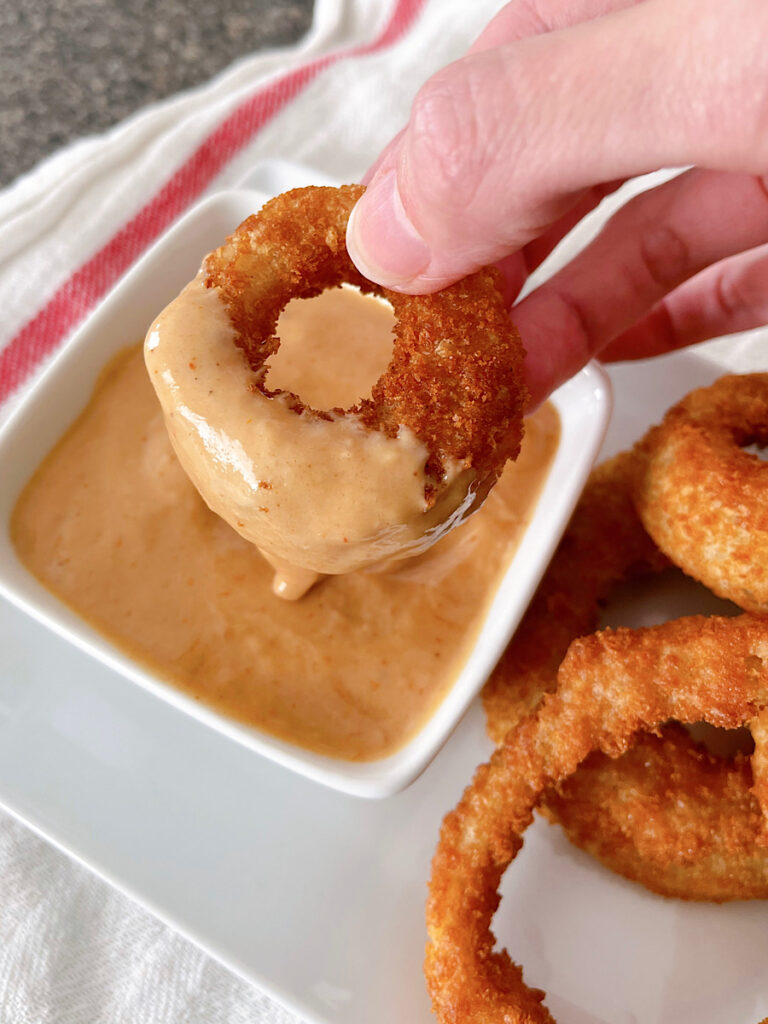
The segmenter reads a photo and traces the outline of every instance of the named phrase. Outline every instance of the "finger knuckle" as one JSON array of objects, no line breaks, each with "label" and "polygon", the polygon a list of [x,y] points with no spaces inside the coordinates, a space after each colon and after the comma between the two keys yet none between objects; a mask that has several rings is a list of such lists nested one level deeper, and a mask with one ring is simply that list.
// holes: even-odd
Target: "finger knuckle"
[{"label": "finger knuckle", "polygon": [[548,32],[551,27],[550,17],[542,13],[541,9],[540,0],[516,0],[516,2],[509,4],[509,8],[514,12],[515,22],[519,27],[519,35],[527,35],[542,34]]},{"label": "finger knuckle", "polygon": [[588,314],[576,297],[563,290],[553,292],[552,301],[554,306],[558,309],[559,319],[561,326],[561,336],[568,339],[569,348],[575,361],[581,366],[585,364],[591,357],[595,348],[600,341],[597,337]]},{"label": "finger knuckle", "polygon": [[510,138],[510,109],[514,109],[514,76],[510,70],[510,63],[494,51],[466,57],[433,76],[420,90],[415,99],[409,129],[407,167],[415,203],[465,226],[469,225],[493,232],[498,218],[498,205],[488,200],[491,195],[500,195],[499,179],[506,176],[513,149]]},{"label": "finger knuckle", "polygon": [[640,236],[638,246],[638,255],[642,272],[647,280],[659,290],[663,292],[672,288],[683,280],[690,267],[691,259],[688,245],[682,234],[669,224],[652,224],[644,228]]},{"label": "finger knuckle", "polygon": [[768,283],[768,262],[763,260],[747,269],[725,263],[715,279],[714,296],[721,321],[725,323],[758,322],[765,318],[768,313],[768,301],[766,297],[766,287]]}]

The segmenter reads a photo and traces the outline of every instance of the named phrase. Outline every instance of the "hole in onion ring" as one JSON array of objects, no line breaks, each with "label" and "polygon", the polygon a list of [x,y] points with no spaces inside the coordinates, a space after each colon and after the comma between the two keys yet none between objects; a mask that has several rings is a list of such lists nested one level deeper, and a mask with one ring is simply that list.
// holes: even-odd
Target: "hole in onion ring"
[{"label": "hole in onion ring", "polygon": [[[387,347],[382,345],[381,337],[388,328],[391,335],[395,320],[391,304],[381,297],[364,297],[355,286],[341,285],[346,304],[340,304],[336,290],[326,291],[312,298],[291,300],[281,314],[276,328],[281,347],[270,357],[265,383],[270,390],[283,390],[297,394],[302,401],[315,408],[347,408],[370,396],[375,383],[385,371],[392,357],[392,339]],[[366,306],[366,316],[355,319],[355,336],[351,337],[348,303],[354,308],[359,302]],[[306,306],[312,307],[312,311],[323,324],[323,331],[312,332],[306,327],[307,318],[302,315]],[[350,349],[355,352],[355,374],[351,376],[346,365]],[[354,344],[337,344],[339,339],[348,340]]]}]

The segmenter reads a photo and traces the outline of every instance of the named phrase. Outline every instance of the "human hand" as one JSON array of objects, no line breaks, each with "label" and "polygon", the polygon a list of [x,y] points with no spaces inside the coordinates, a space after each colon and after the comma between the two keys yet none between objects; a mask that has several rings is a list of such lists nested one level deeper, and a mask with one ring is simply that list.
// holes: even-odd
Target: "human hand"
[{"label": "human hand", "polygon": [[466,56],[433,76],[418,93],[407,126],[390,144],[368,174],[368,188],[351,217],[347,239],[351,257],[365,275],[390,288],[415,294],[434,291],[489,263],[500,265],[510,306],[529,274],[581,218],[627,178],[665,166],[695,165],[690,170],[630,201],[616,213],[589,247],[511,310],[527,350],[526,372],[534,406],[596,354],[608,359],[640,358],[768,322],[768,130],[768,3],[758,0],[513,0],[496,16]]}]

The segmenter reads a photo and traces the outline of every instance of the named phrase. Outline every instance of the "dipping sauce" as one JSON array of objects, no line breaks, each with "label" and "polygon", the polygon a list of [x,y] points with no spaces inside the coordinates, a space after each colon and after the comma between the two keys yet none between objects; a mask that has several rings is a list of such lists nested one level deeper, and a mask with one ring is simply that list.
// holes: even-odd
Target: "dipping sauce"
[{"label": "dipping sauce", "polygon": [[[469,654],[490,601],[528,519],[556,449],[560,423],[553,408],[545,405],[528,421],[522,454],[506,471],[480,511],[421,556],[390,565],[389,571],[367,571],[326,578],[299,601],[289,603],[272,594],[273,570],[255,548],[209,510],[175,459],[138,345],[118,355],[105,370],[86,409],[38,469],[19,500],[12,519],[12,536],[21,560],[40,581],[132,657],[166,681],[229,716],[311,750],[356,762],[390,756],[419,730],[449,690]],[[318,405],[346,404],[367,393],[389,357],[391,319],[382,315],[381,304],[344,289],[289,305],[278,327],[283,344],[273,361],[274,383],[294,389]],[[364,359],[349,354],[362,329],[370,350]],[[302,377],[294,370],[299,350]]]}]

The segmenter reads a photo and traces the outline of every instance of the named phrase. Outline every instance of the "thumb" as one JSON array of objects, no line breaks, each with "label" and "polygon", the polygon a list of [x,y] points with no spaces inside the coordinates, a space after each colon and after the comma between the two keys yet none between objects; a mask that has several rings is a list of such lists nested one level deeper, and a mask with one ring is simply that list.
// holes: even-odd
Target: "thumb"
[{"label": "thumb", "polygon": [[756,171],[768,161],[765,123],[768,52],[759,42],[768,32],[768,6],[761,0],[740,0],[732,6],[713,0],[651,0],[584,23],[468,55],[432,77],[416,96],[408,126],[384,156],[350,220],[347,241],[351,257],[363,274],[390,288],[413,293],[430,293],[519,249],[566,212],[589,186],[666,166],[692,163],[723,169]]}]

